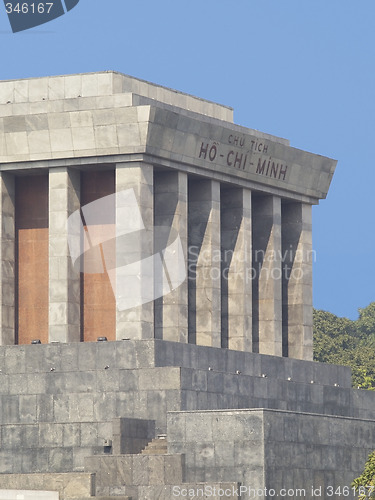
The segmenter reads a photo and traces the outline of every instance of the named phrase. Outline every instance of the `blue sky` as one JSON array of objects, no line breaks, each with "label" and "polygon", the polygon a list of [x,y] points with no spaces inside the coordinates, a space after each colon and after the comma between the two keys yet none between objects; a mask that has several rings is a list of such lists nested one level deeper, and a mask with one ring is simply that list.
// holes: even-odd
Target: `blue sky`
[{"label": "blue sky", "polygon": [[374,252],[375,248],[374,207],[375,170],[372,152],[375,132],[375,1],[349,2],[345,0],[139,0],[132,2],[125,0],[80,0],[79,4],[67,14],[41,27],[15,34],[11,32],[5,9],[0,5],[0,30],[1,52],[0,79],[7,79],[108,70],[115,70],[234,107],[236,123],[290,139],[292,146],[337,159],[338,164],[328,197],[313,209],[314,247],[318,256],[314,271],[314,306],[342,316],[357,318],[357,310],[375,300],[374,285]]}]

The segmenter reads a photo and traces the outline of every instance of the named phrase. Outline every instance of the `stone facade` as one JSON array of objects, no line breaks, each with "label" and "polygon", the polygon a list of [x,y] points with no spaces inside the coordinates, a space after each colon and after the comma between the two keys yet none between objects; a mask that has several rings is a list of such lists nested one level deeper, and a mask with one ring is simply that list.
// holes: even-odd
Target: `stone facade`
[{"label": "stone facade", "polygon": [[79,208],[80,178],[78,172],[63,167],[50,170],[49,175],[49,341],[54,342],[70,342],[79,341],[80,337],[80,277],[74,270],[67,243],[68,237],[67,233],[68,229],[67,221],[69,216]]},{"label": "stone facade", "polygon": [[[0,498],[7,500],[40,500],[56,500],[68,498],[90,497],[95,491],[95,475],[83,473],[79,474],[67,474],[32,474],[28,475],[4,474],[0,474]],[[24,491],[14,491],[15,486],[19,490]],[[13,494],[9,492],[13,490]],[[37,491],[40,489],[44,491]]]},{"label": "stone facade", "polygon": [[[351,389],[349,368],[305,361],[160,340],[130,341],[1,347],[1,415],[0,488],[25,489],[31,473],[37,489],[42,489],[61,473],[74,483],[81,473],[96,474],[95,495],[126,495],[134,498],[152,498],[158,490],[168,499],[173,486],[227,483],[272,488],[276,488],[346,486],[358,475],[374,442],[375,397],[371,391]],[[168,454],[157,459],[141,457],[139,453],[153,437],[161,433],[168,436]],[[170,461],[177,468],[166,477],[152,471],[154,481],[144,475],[146,460],[153,471]],[[103,471],[112,471],[109,479],[102,478]]]},{"label": "stone facade", "polygon": [[[167,433],[169,454],[186,456],[185,482],[247,482],[250,476],[237,475],[236,469],[230,468],[234,443],[226,445],[225,440],[247,441],[233,431],[239,418],[245,428],[252,429],[246,422],[255,418],[260,428],[251,433],[270,459],[264,457],[264,465],[272,477],[279,477],[279,487],[287,474],[281,472],[297,467],[296,473],[310,482],[323,470],[318,460],[327,452],[331,472],[324,481],[341,477],[350,482],[363,466],[367,454],[374,445],[375,398],[373,392],[351,389],[350,369],[300,360],[159,340],[129,341],[1,347],[1,427],[0,473],[5,474],[95,472],[86,458],[91,456],[120,457],[124,465],[125,456],[138,454],[155,435]],[[208,469],[208,459],[203,451],[199,474],[190,468],[193,453],[191,443],[203,450],[210,438],[212,454],[211,468],[221,460],[231,472],[218,466],[215,477]],[[293,457],[297,447],[301,455],[310,450],[303,461],[289,463],[279,457],[288,449],[288,457]],[[344,454],[352,465],[341,468],[340,459]],[[237,466],[244,470],[249,452],[241,451],[244,462]],[[117,492],[135,497],[133,492],[117,486]],[[212,423],[221,419],[223,423],[211,429]],[[279,470],[276,476],[272,472],[279,460]],[[263,467],[260,457],[255,452],[259,467]]]},{"label": "stone facade", "polygon": [[0,493],[11,499],[15,490],[28,490],[24,498],[42,498],[41,490],[52,491],[51,498],[70,499],[166,500],[183,495],[220,500],[252,497],[247,488],[257,489],[256,498],[268,498],[265,489],[292,498],[328,498],[355,497],[349,487],[375,445],[375,398],[373,392],[351,389],[351,369],[312,362],[312,246],[311,207],[327,195],[336,161],[293,148],[287,140],[235,125],[230,108],[113,72],[0,82],[0,432]]},{"label": "stone facade", "polygon": [[[294,493],[284,495],[293,498],[338,498],[343,495],[354,499],[351,481],[360,474],[369,453],[373,451],[374,422],[368,420],[266,409],[256,410],[193,412],[171,412],[168,418],[168,435],[170,452],[178,454],[183,450],[186,461],[186,481],[192,483],[198,482],[239,481],[243,487],[243,498],[249,497],[249,490],[276,492],[268,496],[283,496],[283,489]],[[267,499],[267,495],[263,493],[256,496]]]},{"label": "stone facade", "polygon": [[[40,337],[43,342],[67,342],[96,339],[98,322],[111,329],[107,335],[111,340],[162,338],[166,340],[312,360],[311,206],[326,196],[336,161],[293,148],[287,140],[235,125],[230,108],[113,72],[100,73],[0,82],[0,159],[2,180],[1,219],[1,339],[2,345],[29,343],[38,331],[38,320],[31,307],[35,301],[45,317]],[[130,244],[117,237],[114,267],[105,267],[118,304],[115,312],[105,294],[98,291],[100,278],[81,278],[69,255],[67,218],[82,208],[88,192],[87,180],[89,172],[114,175],[114,195],[131,189],[135,195],[145,232]],[[20,200],[13,194],[19,192],[20,179],[44,174],[48,175],[48,207],[42,222],[48,234],[48,246],[35,252],[30,234],[36,235],[41,222],[40,215],[19,222]],[[154,301],[154,294],[169,287],[168,276],[150,261],[157,244],[159,226],[170,228],[170,236],[178,234],[188,279]],[[113,215],[118,236],[129,222],[120,204]],[[124,274],[124,262],[131,258],[139,262],[130,276]],[[29,292],[24,291],[24,262],[30,270]],[[91,242],[96,222],[92,220],[86,226]],[[29,203],[37,205],[38,195],[29,190]],[[105,322],[93,309],[101,303]],[[126,308],[120,306],[130,300],[138,305]],[[48,284],[42,280],[48,270]],[[123,289],[126,279],[132,284]],[[40,260],[47,251],[46,262]]]}]

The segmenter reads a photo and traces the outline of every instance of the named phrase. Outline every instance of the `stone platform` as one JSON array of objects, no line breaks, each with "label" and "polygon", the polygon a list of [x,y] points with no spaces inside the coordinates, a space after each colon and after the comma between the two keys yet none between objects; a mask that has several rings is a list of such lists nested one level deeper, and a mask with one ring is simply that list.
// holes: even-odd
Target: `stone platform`
[{"label": "stone platform", "polygon": [[[98,494],[130,495],[134,500],[153,497],[156,487],[169,498],[173,484],[224,482],[280,488],[284,485],[348,485],[361,472],[368,453],[375,447],[375,394],[370,391],[351,389],[350,368],[279,357],[156,340],[10,346],[0,347],[0,386],[1,418],[0,489],[7,477],[16,483],[21,475],[75,473],[96,474]],[[168,455],[140,455],[143,448],[160,433],[168,435]],[[169,472],[155,474],[155,485],[146,473],[146,462],[155,462],[156,469],[168,460],[173,467],[180,462],[180,473],[172,473],[173,479],[165,480]],[[107,470],[113,481],[100,480],[100,470]],[[100,460],[104,460],[105,466],[98,466]]]}]

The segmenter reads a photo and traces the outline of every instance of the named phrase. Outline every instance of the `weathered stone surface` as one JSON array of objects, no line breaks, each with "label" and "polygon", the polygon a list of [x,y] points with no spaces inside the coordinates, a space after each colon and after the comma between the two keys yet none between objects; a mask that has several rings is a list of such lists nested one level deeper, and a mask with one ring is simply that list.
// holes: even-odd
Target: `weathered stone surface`
[{"label": "weathered stone surface", "polygon": [[[94,475],[83,473],[68,473],[66,474],[0,474],[0,490],[5,489],[33,490],[50,491],[56,491],[62,500],[66,500],[84,496],[91,496],[95,493],[94,486]],[[51,496],[51,499],[46,496],[46,500],[54,500],[55,496]],[[29,500],[35,500],[31,498]]]},{"label": "weathered stone surface", "polygon": [[68,217],[75,211],[79,209],[80,187],[80,176],[79,171],[74,171],[65,167],[55,169],[51,169],[49,173],[49,295],[49,341],[66,342],[80,341],[80,271],[74,270],[68,247]]},{"label": "weathered stone surface", "polygon": [[[191,173],[195,173],[197,167],[202,168],[217,178],[221,177],[229,180],[235,173],[239,183],[250,188],[257,187],[275,194],[284,187],[293,195],[312,200],[325,196],[336,164],[328,159],[291,148],[286,140],[233,125],[231,109],[226,107],[116,73],[110,72],[90,75],[74,75],[7,82],[0,82],[0,92],[2,105],[0,111],[0,129],[5,131],[0,142],[0,158],[3,163],[24,160],[36,160],[91,157],[100,154],[108,155],[151,152],[166,162],[177,160],[183,162]],[[22,93],[16,90],[22,84]],[[90,82],[106,82],[100,85]]]},{"label": "weathered stone surface", "polygon": [[[208,482],[220,480],[225,481],[239,481],[245,488],[273,489],[282,496],[283,489],[305,489],[304,498],[315,498],[312,489],[322,486],[328,497],[330,486],[335,492],[338,487],[348,486],[361,472],[367,456],[374,447],[374,421],[273,410],[257,409],[200,412],[171,412],[168,417],[168,440],[170,452],[181,453],[184,449],[186,464],[186,481],[191,482],[201,480]],[[350,490],[347,496],[354,497]]]},{"label": "weathered stone surface", "polygon": [[253,289],[253,339],[254,351],[259,353],[282,356],[282,278],[281,213],[281,198],[273,196],[255,198],[253,206],[252,261],[254,270]]},{"label": "weathered stone surface", "polygon": [[[245,463],[252,484],[263,484],[263,467],[259,462],[262,452],[261,442],[267,442],[269,474],[281,484],[288,472],[274,465],[273,454],[297,454],[294,462],[289,464],[299,477],[312,481],[307,470],[307,459],[312,467],[322,462],[337,481],[344,473],[348,478],[364,461],[371,442],[373,421],[354,420],[342,416],[375,418],[375,405],[372,392],[350,389],[350,369],[305,361],[184,344],[155,340],[151,341],[121,341],[100,345],[96,343],[60,345],[24,346],[19,352],[17,346],[0,347],[0,357],[5,351],[7,361],[1,374],[5,381],[0,399],[1,434],[0,469],[1,474],[56,472],[80,471],[85,465],[88,472],[103,471],[103,485],[100,494],[135,495],[145,488],[164,488],[159,482],[162,474],[165,482],[180,484],[182,480],[212,482],[229,467],[240,469]],[[169,410],[168,431],[169,455],[165,455],[163,473],[159,461],[151,468],[142,462],[133,480],[128,455],[117,457],[108,453],[136,453],[158,433],[166,432],[166,415]],[[27,365],[35,371],[29,374],[28,393],[23,393],[19,378]],[[173,453],[186,456],[186,469],[192,474],[191,478],[183,476],[185,464],[178,468]],[[340,454],[350,457],[350,467],[346,472],[336,468]],[[108,464],[113,459],[113,475],[107,476],[108,468],[101,465],[102,458]],[[88,364],[79,366],[78,358],[83,347]],[[104,380],[98,384],[101,374],[111,374],[107,391]],[[211,411],[234,407],[253,408],[252,412],[245,410]],[[329,447],[339,450],[337,455],[322,456]],[[67,348],[67,364],[59,355]],[[242,480],[233,474],[225,480],[236,481]],[[108,477],[119,477],[117,487]],[[49,372],[52,361],[59,369]],[[143,368],[152,362],[160,367]],[[320,414],[300,416],[300,412]],[[250,412],[253,416],[251,421],[245,420]],[[270,410],[255,410],[267,405]],[[284,463],[285,458],[279,458],[277,463]],[[207,469],[203,474],[202,462]],[[123,486],[133,481],[133,486]]]},{"label": "weathered stone surface", "polygon": [[59,493],[50,491],[50,492],[46,491],[12,490],[0,490],[0,498],[3,500],[18,500],[21,498],[24,500],[59,500]]},{"label": "weathered stone surface", "polygon": [[[126,205],[121,204],[118,197],[116,200],[116,263],[117,267],[108,271],[113,288],[116,290],[117,307],[116,312],[116,336],[118,340],[125,338],[136,339],[148,339],[154,337],[154,309],[153,305],[154,293],[154,271],[153,250],[154,233],[153,226],[154,215],[153,198],[153,166],[141,162],[128,164],[119,164],[116,168],[116,193],[132,189],[136,197],[139,213],[129,216]],[[132,239],[131,246],[127,247],[123,235],[128,233],[132,230],[136,236]],[[132,219],[141,216],[138,227],[131,228]]]},{"label": "weathered stone surface", "polygon": [[222,254],[221,265],[221,310],[222,332],[222,347],[227,347],[234,350],[252,352],[252,261],[251,250],[252,246],[251,233],[251,191],[243,189],[221,189],[221,250]]},{"label": "weathered stone surface", "polygon": [[155,435],[155,422],[151,420],[147,420],[126,418],[120,418],[118,419],[114,419],[112,423],[113,437],[113,452],[115,455],[120,454],[136,454],[141,452],[142,450]]},{"label": "weathered stone surface", "polygon": [[[188,181],[186,173],[176,172],[162,172],[155,175],[154,203],[155,207],[154,222],[156,229],[155,237],[158,238],[158,253],[162,247],[164,256],[164,249],[169,247],[174,259],[172,265],[164,261],[170,275],[169,280],[165,274],[158,276],[158,282],[162,289],[166,288],[170,292],[155,300],[155,338],[178,342],[188,342],[188,282],[187,278],[188,232]],[[179,274],[184,278],[182,283],[177,287]],[[158,234],[158,227],[163,228]],[[165,228],[171,228],[166,233]]]},{"label": "weathered stone surface", "polygon": [[313,329],[312,306],[312,266],[314,259],[314,252],[312,246],[312,234],[311,205],[297,203],[291,203],[282,206],[282,239],[283,271],[283,345],[284,355],[300,359],[313,360]]},{"label": "weathered stone surface", "polygon": [[15,344],[15,183],[13,174],[4,172],[0,172],[0,259],[1,263],[0,274],[0,345]]},{"label": "weathered stone surface", "polygon": [[200,345],[216,347],[221,347],[221,316],[220,312],[221,288],[221,269],[219,256],[220,252],[220,184],[215,181],[194,181],[189,185],[189,231],[189,341]]}]

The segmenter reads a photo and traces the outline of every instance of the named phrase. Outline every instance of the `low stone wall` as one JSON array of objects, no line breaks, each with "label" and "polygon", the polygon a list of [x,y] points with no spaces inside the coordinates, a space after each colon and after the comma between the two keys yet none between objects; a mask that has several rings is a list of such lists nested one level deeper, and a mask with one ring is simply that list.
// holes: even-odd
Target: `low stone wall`
[{"label": "low stone wall", "polygon": [[[95,494],[95,475],[90,473],[67,473],[65,474],[0,474],[0,490],[29,490],[52,491],[57,492],[57,500],[65,500],[83,497],[89,497]],[[32,500],[41,500],[45,497],[36,497]],[[53,495],[50,500],[54,500]]]},{"label": "low stone wall", "polygon": [[143,499],[144,497],[140,495],[140,488],[164,487],[166,485],[174,485],[181,484],[184,480],[184,455],[170,455],[126,455],[96,456],[88,457],[85,461],[85,469],[96,473],[96,493],[98,496],[109,495],[127,495],[131,497],[135,500],[139,498]]},{"label": "low stone wall", "polygon": [[[304,494],[284,495],[290,498],[338,498],[342,497],[355,498],[354,493],[350,487],[351,483],[362,471],[368,455],[375,447],[375,422],[361,419],[261,409],[255,410],[189,412],[173,412],[168,415],[168,452],[173,453],[185,453],[186,477],[187,482],[202,481],[239,481],[243,487],[252,488],[260,492],[265,489],[274,489],[280,498],[284,489],[305,490]],[[256,498],[267,498],[257,493]],[[314,494],[313,490],[322,492]]]},{"label": "low stone wall", "polygon": [[59,500],[59,493],[57,492],[36,491],[22,490],[0,490],[0,499],[3,500],[21,500],[19,499],[26,500]]}]

